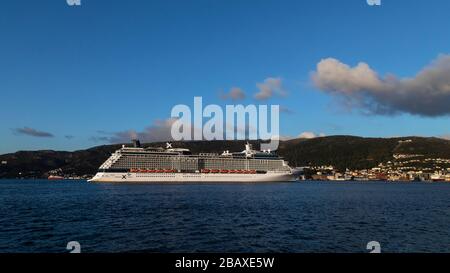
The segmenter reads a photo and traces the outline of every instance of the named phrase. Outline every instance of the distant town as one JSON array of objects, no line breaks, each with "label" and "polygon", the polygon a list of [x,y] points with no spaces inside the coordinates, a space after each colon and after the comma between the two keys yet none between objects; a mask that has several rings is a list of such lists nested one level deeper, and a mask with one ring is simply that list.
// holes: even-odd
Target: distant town
[{"label": "distant town", "polygon": [[377,166],[369,169],[357,170],[351,170],[339,171],[333,166],[315,166],[299,167],[303,174],[298,178],[301,180],[339,181],[405,181],[403,182],[411,181],[444,182],[450,182],[450,159],[438,158],[431,158],[418,154],[394,154],[392,160],[385,163],[381,163]]}]

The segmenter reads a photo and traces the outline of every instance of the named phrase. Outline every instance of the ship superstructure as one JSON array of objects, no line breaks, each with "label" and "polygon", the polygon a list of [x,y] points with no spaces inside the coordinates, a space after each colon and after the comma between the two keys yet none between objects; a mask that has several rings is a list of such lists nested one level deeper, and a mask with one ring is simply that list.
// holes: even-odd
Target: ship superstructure
[{"label": "ship superstructure", "polygon": [[288,181],[293,180],[292,170],[285,161],[276,154],[270,151],[255,151],[249,143],[245,144],[245,149],[241,152],[233,152],[225,151],[221,154],[211,153],[202,153],[194,155],[188,149],[174,148],[168,142],[166,148],[142,148],[138,140],[133,140],[133,147],[124,146],[112,154],[100,167],[97,174],[89,181],[94,182],[255,182]]}]

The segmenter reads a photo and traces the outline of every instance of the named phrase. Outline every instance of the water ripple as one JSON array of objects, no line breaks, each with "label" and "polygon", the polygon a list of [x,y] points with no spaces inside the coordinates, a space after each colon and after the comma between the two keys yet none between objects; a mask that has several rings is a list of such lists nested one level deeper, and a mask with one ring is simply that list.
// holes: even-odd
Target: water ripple
[{"label": "water ripple", "polygon": [[322,252],[366,252],[365,245],[370,241],[375,240],[381,242],[383,252],[450,252],[450,184],[326,183],[290,183],[253,185],[249,184],[204,184],[136,185],[90,184],[84,181],[26,181],[2,180],[0,187],[0,252],[64,252],[68,241],[80,241],[83,252]]}]

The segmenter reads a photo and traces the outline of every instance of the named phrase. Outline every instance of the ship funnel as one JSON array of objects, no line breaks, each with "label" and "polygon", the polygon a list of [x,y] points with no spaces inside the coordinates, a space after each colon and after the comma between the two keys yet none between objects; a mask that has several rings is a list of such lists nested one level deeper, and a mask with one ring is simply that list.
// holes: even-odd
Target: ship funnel
[{"label": "ship funnel", "polygon": [[252,146],[248,141],[245,146],[245,148],[246,152],[250,152],[252,150]]},{"label": "ship funnel", "polygon": [[242,152],[245,153],[246,156],[248,157],[252,156],[253,152],[254,153],[252,149],[252,146],[248,141],[245,146],[245,151]]},{"label": "ship funnel", "polygon": [[140,148],[141,146],[140,141],[137,139],[133,139],[132,141],[134,149],[135,148]]}]

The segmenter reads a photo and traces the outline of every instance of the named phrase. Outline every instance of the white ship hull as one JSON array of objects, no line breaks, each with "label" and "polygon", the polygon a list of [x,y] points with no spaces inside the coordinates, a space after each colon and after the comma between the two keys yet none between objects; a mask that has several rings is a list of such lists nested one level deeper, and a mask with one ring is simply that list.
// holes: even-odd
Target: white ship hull
[{"label": "white ship hull", "polygon": [[115,173],[99,172],[88,182],[126,183],[146,183],[157,182],[161,183],[170,182],[252,182],[282,182],[293,181],[294,177],[291,173],[285,172],[268,172],[265,174],[224,174],[216,173],[218,174],[192,173]]}]

